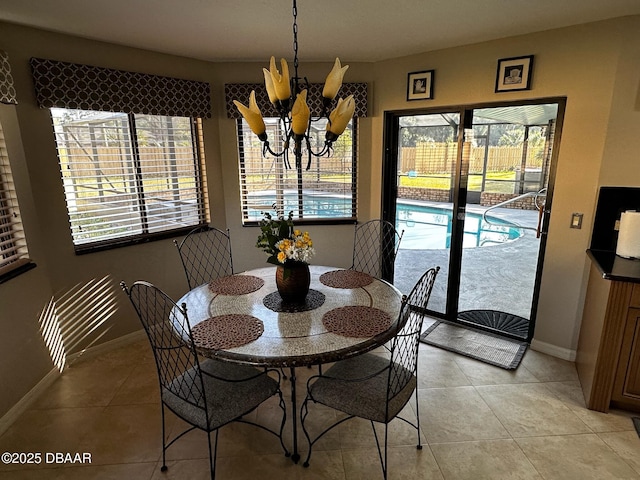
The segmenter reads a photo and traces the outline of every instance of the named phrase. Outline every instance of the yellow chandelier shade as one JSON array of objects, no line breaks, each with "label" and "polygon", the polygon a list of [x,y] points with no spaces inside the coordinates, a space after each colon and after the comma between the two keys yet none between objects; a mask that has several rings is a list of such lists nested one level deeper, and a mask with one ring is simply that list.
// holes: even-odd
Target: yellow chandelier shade
[{"label": "yellow chandelier shade", "polygon": [[323,89],[322,96],[331,100],[335,98],[342,84],[343,78],[346,71],[349,67],[347,64],[343,68],[339,59],[340,58],[336,58],[334,65],[332,69],[326,78],[325,83]]},{"label": "yellow chandelier shade", "polygon": [[269,98],[269,100],[272,104],[276,104],[278,100],[271,76],[271,72],[265,68],[263,68],[263,72],[264,76],[266,90]]},{"label": "yellow chandelier shade", "polygon": [[270,73],[273,87],[278,100],[283,101],[289,100],[291,93],[288,64],[284,58],[281,59],[282,74],[277,70],[275,58],[273,55],[270,60]]},{"label": "yellow chandelier shade", "polygon": [[352,94],[345,99],[339,99],[336,107],[329,115],[329,121],[326,130],[337,136],[341,135],[354,114],[355,108],[355,102]]},{"label": "yellow chandelier shade", "polygon": [[255,90],[252,90],[250,96],[248,107],[236,100],[232,101],[243,116],[253,133],[259,136],[263,135],[266,131],[265,124],[260,111],[257,105],[255,94]]},{"label": "yellow chandelier shade", "polygon": [[300,92],[297,96],[291,111],[291,128],[294,134],[299,135],[304,135],[306,132],[309,124],[310,114],[310,110],[306,102],[307,96],[307,90],[305,89]]}]

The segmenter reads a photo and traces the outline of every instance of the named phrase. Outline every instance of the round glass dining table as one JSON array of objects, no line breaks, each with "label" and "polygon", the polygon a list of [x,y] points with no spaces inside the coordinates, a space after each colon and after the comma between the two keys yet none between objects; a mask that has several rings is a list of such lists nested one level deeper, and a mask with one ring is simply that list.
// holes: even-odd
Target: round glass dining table
[{"label": "round glass dining table", "polygon": [[195,288],[183,296],[177,303],[185,305],[196,349],[203,356],[220,360],[265,367],[290,368],[291,396],[293,411],[293,461],[298,462],[297,439],[297,414],[295,388],[295,368],[332,362],[362,354],[384,344],[393,337],[402,302],[402,293],[387,282],[356,271],[324,266],[310,266],[311,280],[309,293],[304,303],[290,304],[283,302],[277,291],[275,267],[260,268],[221,278]]}]

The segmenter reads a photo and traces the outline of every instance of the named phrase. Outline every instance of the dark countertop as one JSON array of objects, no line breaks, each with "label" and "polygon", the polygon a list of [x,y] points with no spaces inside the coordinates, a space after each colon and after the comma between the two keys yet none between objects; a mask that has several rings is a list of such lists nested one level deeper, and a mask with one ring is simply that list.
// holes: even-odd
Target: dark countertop
[{"label": "dark countertop", "polygon": [[614,251],[602,250],[588,249],[587,253],[590,258],[596,265],[602,274],[604,279],[636,283],[640,283],[640,260],[633,260],[627,259],[617,256]]}]

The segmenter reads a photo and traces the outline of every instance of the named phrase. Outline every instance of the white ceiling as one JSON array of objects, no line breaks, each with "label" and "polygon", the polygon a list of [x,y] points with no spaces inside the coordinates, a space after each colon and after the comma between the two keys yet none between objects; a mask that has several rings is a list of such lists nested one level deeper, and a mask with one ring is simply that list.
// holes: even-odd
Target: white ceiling
[{"label": "white ceiling", "polygon": [[[300,61],[329,61],[338,56],[346,62],[368,62],[528,33],[640,13],[640,0],[317,0],[298,0],[299,54]],[[270,55],[292,59],[292,0],[0,0],[0,20],[98,40],[210,61],[268,61]]]}]

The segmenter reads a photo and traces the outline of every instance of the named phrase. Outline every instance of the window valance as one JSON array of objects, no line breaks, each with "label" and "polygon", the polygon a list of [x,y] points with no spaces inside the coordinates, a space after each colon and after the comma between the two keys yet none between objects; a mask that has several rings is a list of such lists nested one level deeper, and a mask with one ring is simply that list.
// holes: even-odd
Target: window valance
[{"label": "window valance", "polygon": [[196,117],[206,118],[211,117],[210,87],[209,83],[140,73],[37,58],[31,58],[31,63],[38,105],[43,108],[53,107],[169,116]]},{"label": "window valance", "polygon": [[0,103],[9,104],[17,104],[16,91],[14,85],[13,78],[11,74],[11,68],[9,62],[8,55],[5,51],[0,51]]},{"label": "window valance", "polygon": [[[225,94],[227,117],[236,119],[242,117],[235,105],[233,104],[233,100],[237,100],[248,106],[250,91],[256,90],[256,102],[261,111],[263,117],[278,117],[277,110],[269,100],[267,92],[264,84],[225,84]],[[343,83],[341,88],[338,93],[338,97],[343,98],[353,94],[356,106],[354,116],[361,117],[367,117],[367,83]],[[322,94],[323,84],[315,83],[309,85],[307,100],[312,116],[318,116],[322,115]]]}]

